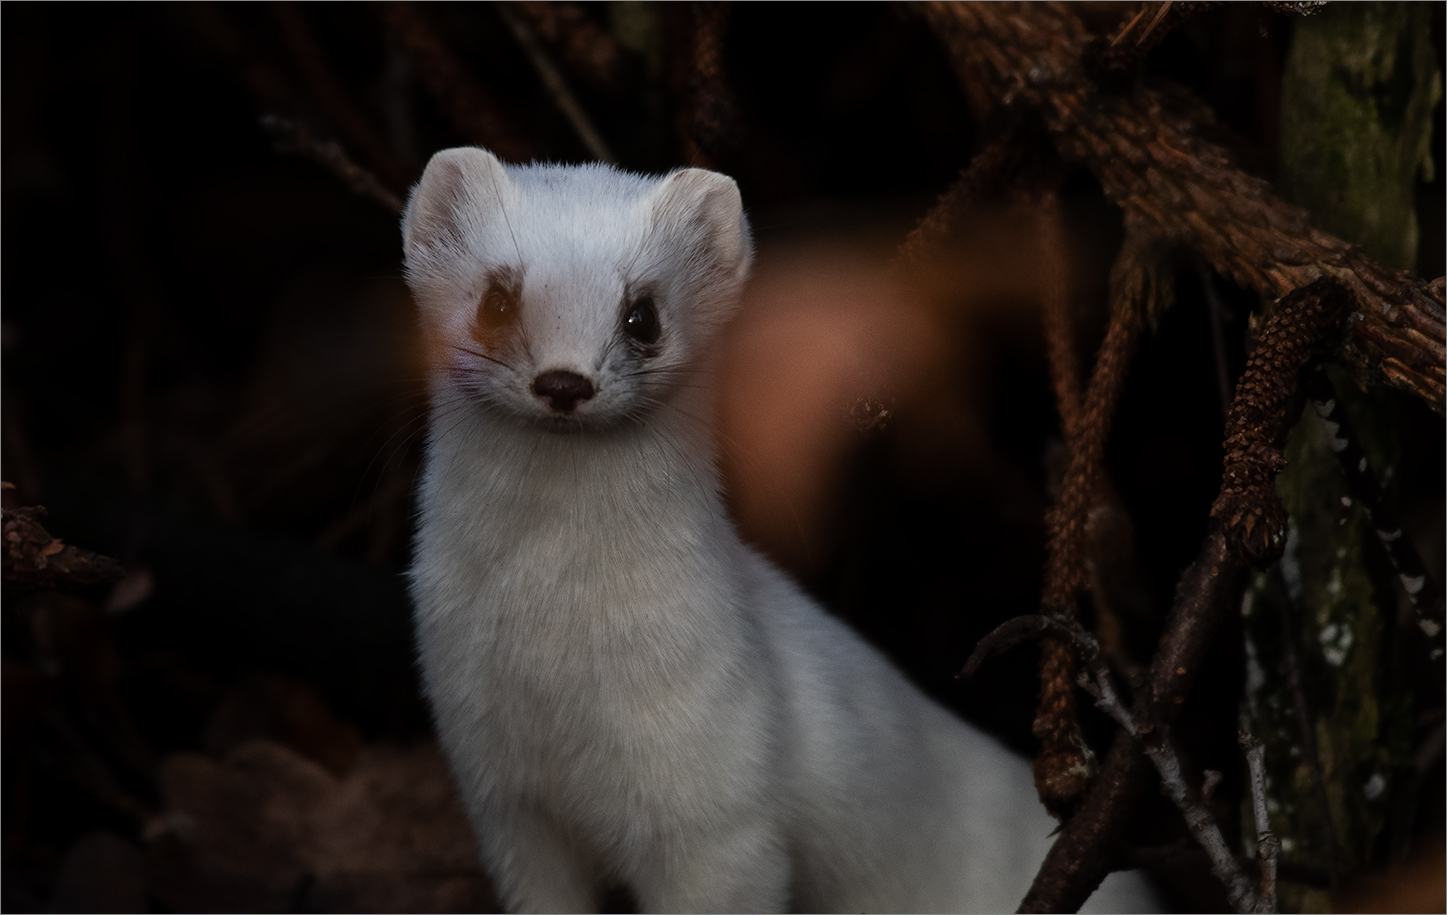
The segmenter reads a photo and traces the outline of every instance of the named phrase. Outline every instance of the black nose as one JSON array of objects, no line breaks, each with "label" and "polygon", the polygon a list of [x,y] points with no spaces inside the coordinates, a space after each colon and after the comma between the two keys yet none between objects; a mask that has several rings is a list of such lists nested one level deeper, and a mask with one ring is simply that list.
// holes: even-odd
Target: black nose
[{"label": "black nose", "polygon": [[594,387],[588,379],[573,372],[556,370],[541,374],[535,379],[532,389],[535,394],[547,400],[553,410],[564,413],[572,412],[578,402],[590,399],[594,394]]}]

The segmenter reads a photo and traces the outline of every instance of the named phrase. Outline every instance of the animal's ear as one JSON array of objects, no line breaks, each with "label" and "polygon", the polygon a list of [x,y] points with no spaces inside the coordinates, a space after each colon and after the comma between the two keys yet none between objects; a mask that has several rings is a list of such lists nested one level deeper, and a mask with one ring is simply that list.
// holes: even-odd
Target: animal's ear
[{"label": "animal's ear", "polygon": [[717,263],[742,278],[752,259],[752,244],[738,186],[732,178],[716,172],[688,167],[671,173],[654,194],[655,222],[706,243]]},{"label": "animal's ear", "polygon": [[486,221],[490,213],[501,205],[501,195],[509,183],[504,167],[492,153],[476,147],[462,147],[440,151],[431,158],[421,179],[412,192],[402,220],[404,255],[410,262],[421,250],[463,238],[470,225]]}]

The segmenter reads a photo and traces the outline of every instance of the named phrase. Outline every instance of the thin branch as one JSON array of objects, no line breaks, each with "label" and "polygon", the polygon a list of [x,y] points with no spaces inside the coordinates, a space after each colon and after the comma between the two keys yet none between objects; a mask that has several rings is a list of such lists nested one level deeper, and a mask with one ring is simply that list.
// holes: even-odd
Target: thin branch
[{"label": "thin branch", "polygon": [[1000,185],[1009,171],[1016,165],[1031,140],[1031,134],[1019,119],[1012,119],[974,156],[960,174],[910,232],[901,245],[896,260],[901,265],[917,264],[961,223],[969,209],[979,203],[989,191]]},{"label": "thin branch", "polygon": [[1161,776],[1163,790],[1181,811],[1189,829],[1211,860],[1213,872],[1226,887],[1228,898],[1237,913],[1262,911],[1258,897],[1230,850],[1218,826],[1208,810],[1189,790],[1181,770],[1179,760],[1169,742],[1167,730],[1162,726],[1145,741],[1144,749]]},{"label": "thin branch", "polygon": [[531,30],[559,53],[572,71],[581,75],[589,85],[615,98],[628,87],[631,68],[627,51],[613,35],[593,21],[579,4],[538,0],[516,0],[508,3],[509,12],[526,19]]},{"label": "thin branch", "polygon": [[510,11],[507,3],[494,3],[494,9],[511,31],[529,59],[549,94],[593,157],[616,165],[617,159],[590,120],[558,71],[535,39],[531,31],[521,18]]},{"label": "thin branch", "polygon": [[[1036,207],[1040,264],[1046,279],[1041,311],[1050,373],[1069,461],[1059,499],[1047,515],[1049,542],[1042,603],[1046,611],[1072,620],[1078,612],[1077,597],[1084,580],[1084,501],[1089,498],[1089,469],[1077,467],[1086,431],[1082,425],[1082,390],[1076,349],[1066,241],[1058,191],[1053,186],[1043,192]],[[1096,768],[1096,760],[1080,731],[1075,693],[1076,655],[1065,646],[1053,641],[1042,646],[1039,664],[1039,692],[1032,733],[1040,742],[1032,767],[1039,797],[1051,814],[1063,820],[1072,813]]]},{"label": "thin branch", "polygon": [[[1017,641],[1032,631],[1066,641],[1076,652],[1087,670],[1082,672],[1079,684],[1096,699],[1096,706],[1118,723],[1125,733],[1141,742],[1141,747],[1160,775],[1164,792],[1176,804],[1193,835],[1212,861],[1212,870],[1226,887],[1229,898],[1237,913],[1260,911],[1256,894],[1236,861],[1210,811],[1188,787],[1178,758],[1170,742],[1168,726],[1145,723],[1128,709],[1113,684],[1113,679],[1097,642],[1074,620],[1057,620],[1041,615],[1009,621],[1008,635],[986,637],[991,643],[987,655],[1008,640]],[[979,661],[972,655],[973,669],[977,669]]]},{"label": "thin branch", "polygon": [[[1192,17],[1219,4],[1215,2],[1183,2],[1179,0],[1164,0],[1156,3],[1144,3],[1134,16],[1123,25],[1110,40],[1091,55],[1092,66],[1105,71],[1125,71],[1142,63],[1150,52],[1176,28]],[[1148,13],[1152,16],[1144,27],[1137,32],[1136,27]]]},{"label": "thin branch", "polygon": [[1038,250],[1037,255],[1046,279],[1042,315],[1051,380],[1065,441],[1073,456],[1075,441],[1079,434],[1082,405],[1081,375],[1074,337],[1074,311],[1071,307],[1069,268],[1059,193],[1053,188],[1043,193],[1036,207]]},{"label": "thin branch", "polygon": [[[1111,317],[1084,395],[1078,391],[1070,316],[1063,292],[1047,299],[1046,325],[1052,377],[1060,407],[1069,459],[1059,499],[1047,514],[1048,552],[1041,603],[1047,612],[1074,618],[1080,595],[1087,585],[1088,520],[1105,486],[1104,454],[1114,414],[1142,325],[1166,308],[1173,298],[1172,277],[1150,232],[1128,219],[1126,237],[1110,273]],[[1074,666],[1069,654],[1047,645],[1041,659],[1041,696],[1032,732],[1043,742],[1035,764],[1036,781],[1043,800],[1053,813],[1070,809],[1089,783],[1077,774],[1092,760],[1079,736],[1074,705]],[[1052,219],[1047,197],[1045,238],[1058,233],[1058,210]]]},{"label": "thin branch", "polygon": [[261,126],[274,136],[278,152],[302,155],[319,163],[334,173],[352,192],[379,204],[392,213],[400,215],[404,206],[403,201],[373,175],[355,163],[337,143],[319,139],[303,124],[295,120],[272,114],[265,114],[260,120]]},{"label": "thin branch", "polygon": [[[1025,912],[1076,911],[1099,884],[1116,858],[1119,840],[1150,768],[1138,739],[1123,730],[1117,734],[1098,775],[1073,818],[1064,824],[1019,910]],[[1213,527],[1203,542],[1198,558],[1182,575],[1165,632],[1160,638],[1146,677],[1146,688],[1137,695],[1135,718],[1167,727],[1176,719],[1219,625],[1232,609],[1242,565],[1228,548],[1220,529]]]},{"label": "thin branch", "polygon": [[1264,745],[1248,732],[1244,718],[1238,738],[1245,752],[1249,773],[1251,798],[1258,844],[1258,855],[1261,871],[1260,893],[1255,911],[1259,913],[1274,913],[1278,910],[1276,897],[1277,867],[1281,841],[1270,828],[1269,814],[1266,801],[1266,781],[1264,765]]}]

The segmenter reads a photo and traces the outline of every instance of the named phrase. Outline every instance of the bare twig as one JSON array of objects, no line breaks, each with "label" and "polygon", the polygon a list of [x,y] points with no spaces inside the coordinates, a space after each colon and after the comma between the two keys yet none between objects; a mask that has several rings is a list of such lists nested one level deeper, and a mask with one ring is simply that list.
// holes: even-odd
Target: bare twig
[{"label": "bare twig", "polygon": [[1270,828],[1269,814],[1266,801],[1266,782],[1264,764],[1264,745],[1250,734],[1243,719],[1239,739],[1244,750],[1248,767],[1253,811],[1258,844],[1258,855],[1261,871],[1260,893],[1255,911],[1261,913],[1273,913],[1277,911],[1276,889],[1278,857],[1281,845],[1280,840]]},{"label": "bare twig", "polygon": [[[1115,858],[1120,837],[1150,767],[1137,738],[1123,730],[1116,737],[1091,788],[1073,818],[1064,824],[1021,907],[1021,912],[1076,911],[1099,884]],[[1206,536],[1196,561],[1185,571],[1178,586],[1172,611],[1146,676],[1146,689],[1137,694],[1135,717],[1165,727],[1175,720],[1205,657],[1216,628],[1231,609],[1242,565],[1229,550],[1219,529],[1213,528]]]},{"label": "bare twig", "polygon": [[494,3],[494,9],[512,32],[529,59],[555,104],[569,122],[593,158],[616,164],[617,159],[590,120],[558,71],[535,39],[527,24],[510,10],[508,3]]},{"label": "bare twig", "polygon": [[[1140,740],[1142,748],[1159,773],[1164,791],[1180,810],[1192,834],[1211,859],[1213,871],[1226,887],[1229,899],[1238,913],[1260,911],[1256,894],[1236,861],[1210,811],[1188,787],[1178,758],[1170,742],[1168,726],[1161,724],[1144,723],[1123,704],[1097,642],[1073,620],[1060,621],[1042,615],[1011,621],[1010,638],[1022,637],[1031,631],[1065,640],[1075,649],[1088,672],[1082,672],[1079,684],[1096,698],[1096,706],[1116,721],[1128,736]],[[993,639],[997,645],[1006,639]]]},{"label": "bare twig", "polygon": [[685,156],[692,163],[711,168],[719,153],[738,145],[742,139],[743,127],[734,97],[724,77],[723,47],[732,8],[729,2],[692,2],[687,4],[665,5],[665,22],[669,28],[670,66],[670,81],[677,106],[675,125]]},{"label": "bare twig", "polygon": [[1230,850],[1218,826],[1208,810],[1189,790],[1180,767],[1179,760],[1170,745],[1167,730],[1162,726],[1143,743],[1145,751],[1161,776],[1163,790],[1181,811],[1190,831],[1211,859],[1213,872],[1225,885],[1230,902],[1238,913],[1261,911],[1257,895]]},{"label": "bare twig", "polygon": [[265,114],[260,121],[261,125],[275,137],[277,151],[302,155],[315,161],[329,169],[354,193],[376,202],[394,214],[401,214],[404,202],[373,175],[355,163],[336,142],[319,140],[303,123],[274,114]]}]

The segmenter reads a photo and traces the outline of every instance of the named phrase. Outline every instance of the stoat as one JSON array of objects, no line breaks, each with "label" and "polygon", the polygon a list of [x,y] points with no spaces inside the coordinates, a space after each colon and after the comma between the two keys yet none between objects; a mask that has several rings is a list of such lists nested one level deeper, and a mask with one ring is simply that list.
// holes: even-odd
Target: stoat
[{"label": "stoat", "polygon": [[[1008,911],[1017,907],[1048,848],[1053,824],[1036,799],[1029,764],[920,693],[884,658],[741,540],[723,505],[710,425],[715,343],[737,303],[753,254],[736,182],[695,167],[649,178],[602,166],[507,166],[481,148],[456,148],[435,154],[410,199],[403,221],[406,277],[418,304],[429,356],[431,415],[411,582],[421,668],[439,732],[490,872],[507,907],[523,912],[596,911],[601,887],[622,883],[645,911]],[[1153,903],[1137,875],[1116,875],[1093,901],[1116,910]]]}]

